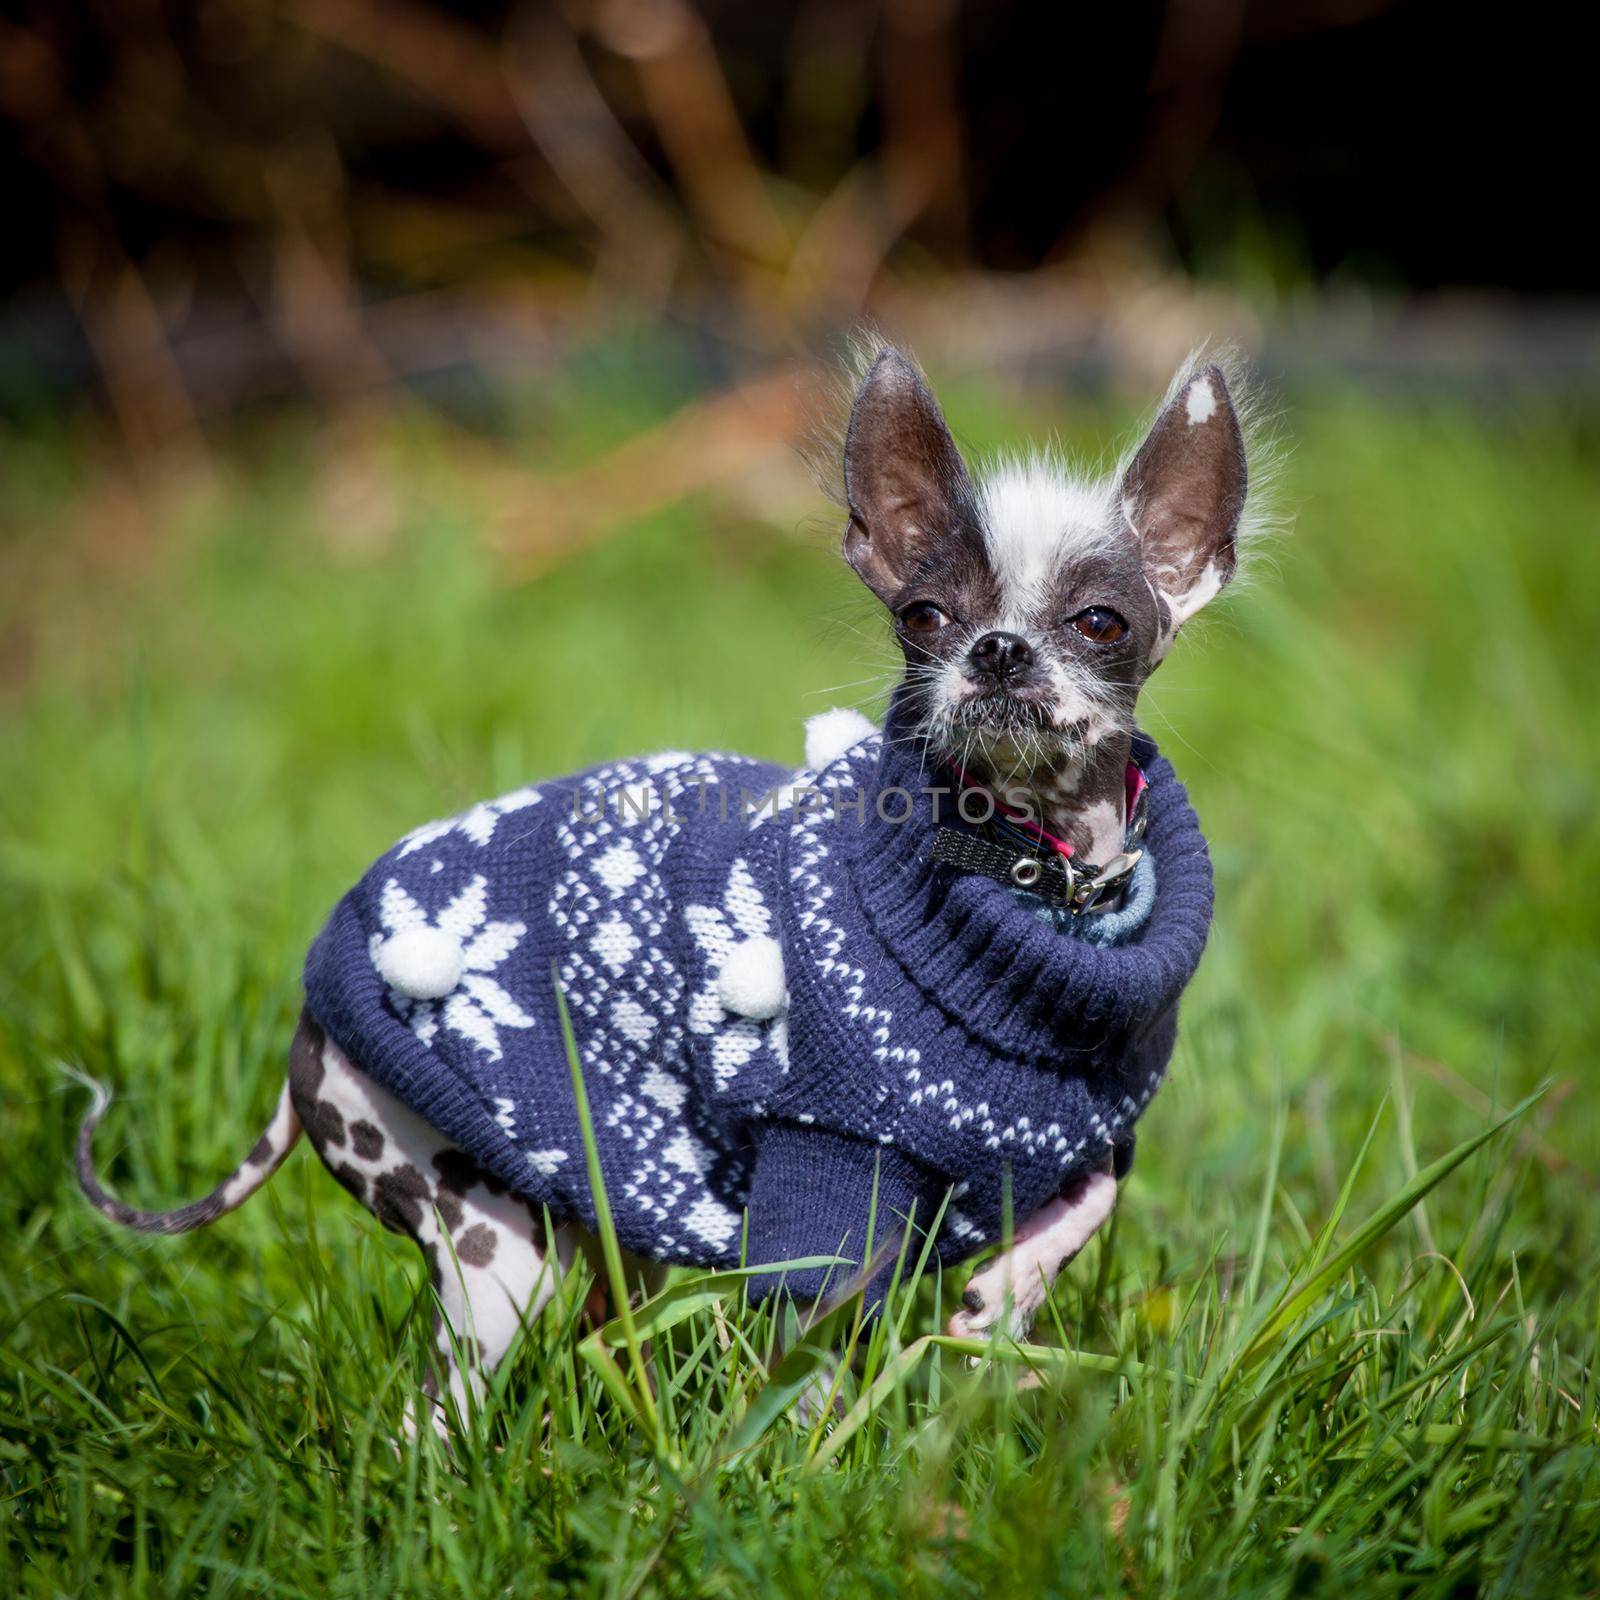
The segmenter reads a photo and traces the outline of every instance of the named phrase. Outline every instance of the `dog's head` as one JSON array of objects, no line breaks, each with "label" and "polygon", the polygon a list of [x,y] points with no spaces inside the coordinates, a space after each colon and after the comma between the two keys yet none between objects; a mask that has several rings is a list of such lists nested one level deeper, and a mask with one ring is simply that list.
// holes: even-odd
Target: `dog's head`
[{"label": "dog's head", "polygon": [[894,349],[883,348],[856,392],[845,443],[846,560],[890,611],[907,665],[907,698],[920,732],[935,749],[1017,776],[1085,763],[1108,735],[1131,731],[1138,692],[1183,625],[1231,579],[1237,565],[1237,535],[1247,487],[1244,439],[1227,382],[1216,365],[1195,366],[1181,373],[1146,439],[1121,470],[1098,482],[1078,479],[1049,459],[1002,465],[977,479],[970,474],[920,371]]}]

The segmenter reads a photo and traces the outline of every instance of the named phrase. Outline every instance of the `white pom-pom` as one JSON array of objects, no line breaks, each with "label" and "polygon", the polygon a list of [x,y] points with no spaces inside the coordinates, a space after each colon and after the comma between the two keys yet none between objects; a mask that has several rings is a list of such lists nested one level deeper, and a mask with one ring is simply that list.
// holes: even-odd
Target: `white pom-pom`
[{"label": "white pom-pom", "polygon": [[385,940],[376,953],[376,965],[380,974],[394,989],[411,998],[422,1000],[438,1000],[454,991],[460,983],[464,970],[464,954],[460,941],[448,931],[430,926],[419,926],[401,930]]},{"label": "white pom-pom", "polygon": [[786,1004],[787,996],[782,950],[777,940],[769,937],[752,937],[734,946],[723,963],[718,976],[718,994],[726,1012],[766,1021],[777,1016]]},{"label": "white pom-pom", "polygon": [[858,742],[877,731],[875,725],[862,713],[850,707],[837,707],[814,715],[805,723],[805,761],[808,768],[816,772],[832,763]]}]

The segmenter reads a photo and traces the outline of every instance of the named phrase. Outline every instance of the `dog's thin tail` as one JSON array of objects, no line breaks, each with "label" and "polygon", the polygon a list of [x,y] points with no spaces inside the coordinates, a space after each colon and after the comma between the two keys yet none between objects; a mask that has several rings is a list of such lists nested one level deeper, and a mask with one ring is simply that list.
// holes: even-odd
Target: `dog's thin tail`
[{"label": "dog's thin tail", "polygon": [[238,1207],[266,1183],[293,1148],[303,1130],[286,1083],[268,1127],[239,1166],[205,1197],[169,1211],[145,1211],[123,1204],[106,1190],[94,1169],[93,1135],[112,1097],[100,1083],[73,1072],[93,1093],[93,1101],[79,1128],[76,1151],[76,1171],[81,1189],[98,1211],[119,1224],[142,1232],[176,1234],[203,1227]]}]

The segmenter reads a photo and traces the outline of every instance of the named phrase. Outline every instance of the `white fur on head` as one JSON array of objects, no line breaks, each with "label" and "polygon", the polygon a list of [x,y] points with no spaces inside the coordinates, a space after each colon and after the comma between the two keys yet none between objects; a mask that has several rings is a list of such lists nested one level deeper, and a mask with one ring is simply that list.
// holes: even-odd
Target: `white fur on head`
[{"label": "white fur on head", "polygon": [[978,489],[986,550],[1011,615],[1018,620],[1029,615],[1045,596],[1063,561],[1074,554],[1089,554],[1122,538],[1114,519],[1115,500],[1111,484],[1076,475],[1061,461],[1041,455],[1001,461],[985,475]]}]

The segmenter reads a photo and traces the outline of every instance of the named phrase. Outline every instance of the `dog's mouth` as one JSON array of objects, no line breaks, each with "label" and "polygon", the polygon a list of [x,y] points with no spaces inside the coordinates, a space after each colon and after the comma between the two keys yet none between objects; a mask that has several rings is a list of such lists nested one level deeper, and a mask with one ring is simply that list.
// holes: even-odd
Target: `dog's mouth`
[{"label": "dog's mouth", "polygon": [[1092,721],[1086,717],[1065,725],[1056,720],[1051,702],[1021,694],[1001,691],[971,697],[952,708],[949,721],[953,754],[963,762],[976,756],[981,766],[1015,776],[1059,767],[1063,761],[1082,758],[1086,753]]},{"label": "dog's mouth", "polygon": [[970,731],[997,734],[1059,732],[1047,707],[1038,700],[1020,697],[1012,693],[998,692],[968,698],[955,708],[953,722],[956,727]]}]

